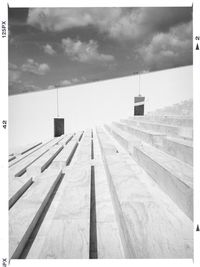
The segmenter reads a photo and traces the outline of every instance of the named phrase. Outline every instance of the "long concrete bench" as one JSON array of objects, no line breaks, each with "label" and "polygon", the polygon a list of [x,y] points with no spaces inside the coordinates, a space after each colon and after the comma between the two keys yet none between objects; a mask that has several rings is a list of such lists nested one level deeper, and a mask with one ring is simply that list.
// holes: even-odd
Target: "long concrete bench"
[{"label": "long concrete bench", "polygon": [[57,155],[63,148],[63,146],[61,145],[56,145],[50,149],[30,166],[30,167],[27,168],[26,173],[25,173],[20,177],[13,177],[12,174],[9,178],[9,208],[11,207],[27,189],[32,183],[36,176],[37,176],[42,172],[44,171]]},{"label": "long concrete bench", "polygon": [[58,145],[60,144],[53,146],[49,151],[42,156],[27,168],[26,173],[27,171],[27,175],[34,177],[33,178],[37,176],[47,168],[58,154],[62,151],[63,147],[63,145]]},{"label": "long concrete bench", "polygon": [[[91,158],[91,132],[85,132],[77,149],[76,155],[73,159],[73,163],[71,167],[66,167],[65,175],[55,196],[54,202],[59,202],[59,204],[53,207],[54,211],[53,212],[50,206],[49,213],[51,214],[51,218],[49,220],[48,213],[44,220],[36,237],[26,258],[59,259],[73,258],[77,259],[84,258],[89,258],[89,243],[90,221],[90,202]],[[59,201],[57,198],[59,195]]]},{"label": "long concrete bench", "polygon": [[153,131],[148,130],[144,130],[138,127],[136,127],[129,125],[125,123],[121,123],[115,122],[116,123],[112,123],[121,129],[128,132],[128,133],[132,134],[137,137],[146,142],[151,144],[152,145],[157,145],[162,143],[163,138],[165,135],[161,133]]},{"label": "long concrete bench", "polygon": [[146,115],[144,116],[138,116],[130,117],[131,119],[145,121],[153,121],[168,124],[175,125],[175,126],[192,127],[193,125],[193,118],[190,116],[177,116],[161,115],[163,116],[155,115],[157,116],[150,115]]},{"label": "long concrete bench", "polygon": [[27,157],[34,152],[38,150],[44,146],[48,144],[47,143],[52,141],[52,139],[47,141],[46,141],[35,147],[28,151],[24,154],[15,154],[15,158],[16,157],[14,161],[13,159],[13,161],[9,163],[9,168],[16,164],[23,159]]},{"label": "long concrete bench", "polygon": [[9,212],[9,258],[15,259],[19,258],[24,249],[29,238],[49,199],[53,191],[61,177],[61,171],[56,169],[51,168],[43,174],[37,180],[26,192],[18,201]]},{"label": "long concrete bench", "polygon": [[42,142],[37,142],[27,147],[20,152],[21,156],[22,155],[33,149],[38,146],[42,144]]},{"label": "long concrete bench", "polygon": [[134,158],[149,174],[159,185],[162,190],[170,196],[170,197],[191,220],[193,217],[193,168],[186,164],[155,148],[144,143],[140,143],[135,141],[137,139],[133,139],[131,135],[129,135],[125,132],[117,127],[107,127],[111,132],[118,140],[129,152]]},{"label": "long concrete bench", "polygon": [[[105,171],[98,140],[95,130],[93,136],[94,146],[94,154],[95,178],[96,212],[97,237],[98,258],[103,259],[110,259],[125,258],[125,256],[119,230],[112,199],[110,192],[110,188],[107,176]],[[116,150],[113,152],[116,153]]]},{"label": "long concrete bench", "polygon": [[192,222],[160,188],[140,166],[130,158],[126,152],[113,153],[111,149],[107,150],[107,146],[113,146],[111,140],[109,143],[109,137],[102,131],[98,129],[98,134],[104,156],[107,173],[110,180],[113,200],[118,220],[124,251],[126,258],[186,258],[193,258],[193,227]]},{"label": "long concrete bench", "polygon": [[167,124],[162,124],[157,122],[141,121],[138,119],[136,120],[131,119],[127,120],[123,120],[123,122],[128,124],[129,125],[137,126],[138,127],[142,129],[147,130],[158,132],[165,134],[169,136],[180,137],[187,139],[192,139],[193,137],[193,129],[190,127],[186,127],[178,126]]},{"label": "long concrete bench", "polygon": [[193,165],[193,142],[189,140],[184,140],[179,138],[169,137],[165,137],[167,138],[163,138],[163,141],[161,146],[159,146],[157,147],[169,154],[181,160],[182,161],[191,165]]},{"label": "long concrete bench", "polygon": [[72,138],[73,138],[74,134],[70,133],[72,134],[67,134],[66,137],[65,135],[63,139],[60,139],[62,140],[57,143],[64,146],[67,144],[68,144],[68,141],[69,143]]},{"label": "long concrete bench", "polygon": [[[136,126],[133,128],[139,129],[138,133],[142,132],[142,134],[137,134],[134,130],[130,131],[131,130],[127,127],[122,127],[120,123],[115,125],[121,126],[120,128],[126,130],[130,133],[134,134],[138,137],[156,147],[188,164],[192,165],[193,163],[193,149],[192,140],[186,140],[182,138],[172,137],[168,137],[167,133],[168,132],[163,130],[163,135],[160,136],[160,139],[151,138],[143,138],[145,132],[149,135],[149,130],[142,130],[146,127],[142,127],[140,129],[139,126],[142,126],[143,122],[139,122],[138,120],[122,120],[122,124],[132,125]],[[155,125],[154,130],[158,129],[158,134],[160,130],[161,131],[159,128],[159,124],[145,122],[144,124],[149,126],[150,125]],[[174,134],[179,132],[177,131],[178,127],[172,126],[170,124],[170,127],[174,128]],[[154,132],[150,132],[152,134],[150,135],[155,135]],[[163,127],[169,127],[165,125],[164,125]],[[152,127],[147,127],[148,128],[150,129]],[[156,137],[157,138],[157,134]]]},{"label": "long concrete bench", "polygon": [[9,208],[11,208],[15,203],[23,194],[29,187],[33,182],[33,178],[29,176],[26,175],[28,174],[25,174],[20,177],[16,178],[14,177],[10,177],[9,180]]},{"label": "long concrete bench", "polygon": [[10,166],[9,172],[9,176],[13,176],[18,177],[24,174],[25,173],[27,168],[34,162],[38,159],[44,154],[53,146],[57,144],[62,138],[63,140],[63,136],[55,138],[49,142],[44,146],[37,150],[33,153],[32,153],[28,156],[24,158],[24,159],[20,161],[16,164],[11,167]]},{"label": "long concrete bench", "polygon": [[61,152],[61,153],[58,154],[58,156],[56,156],[52,163],[52,166],[54,166],[58,167],[62,169],[66,167],[70,161],[72,156],[76,149],[78,145],[79,139],[82,134],[83,133],[77,133],[67,144]]},{"label": "long concrete bench", "polygon": [[[49,144],[47,143],[51,143],[54,139],[50,139],[50,140],[42,142],[36,146],[31,148],[31,150],[25,151],[27,152],[22,154],[16,155],[15,161],[14,159],[9,165],[9,167],[11,167],[23,159],[27,157],[34,152],[47,145]],[[60,139],[62,140],[57,143],[65,145],[73,136],[73,134],[69,134],[67,135]],[[30,149],[30,146],[29,147]]]},{"label": "long concrete bench", "polygon": [[12,161],[12,160],[16,159],[16,156],[12,155],[13,156],[9,156],[8,162]]}]

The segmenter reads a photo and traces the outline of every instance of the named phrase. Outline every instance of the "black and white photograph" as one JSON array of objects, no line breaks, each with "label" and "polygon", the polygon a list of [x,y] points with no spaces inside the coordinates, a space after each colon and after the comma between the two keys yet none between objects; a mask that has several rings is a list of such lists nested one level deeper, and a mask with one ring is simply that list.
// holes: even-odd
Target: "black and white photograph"
[{"label": "black and white photograph", "polygon": [[[7,228],[7,250],[2,248],[2,266],[35,263],[31,260],[124,259],[134,260],[129,264],[140,264],[140,260],[184,260],[176,263],[172,261],[172,266],[200,263],[200,239],[195,238],[199,234],[200,216],[200,201],[194,197],[199,191],[195,185],[200,185],[200,170],[197,170],[200,151],[197,108],[193,108],[193,101],[200,104],[200,93],[196,93],[196,77],[199,71],[200,57],[200,36],[195,25],[198,15],[195,3],[188,1],[175,5],[170,0],[168,5],[156,4],[152,1],[145,5],[117,3],[98,5],[69,4],[54,6],[45,2],[34,6],[4,1],[7,19],[1,19],[3,52],[7,60],[5,65],[1,64],[7,74],[6,85],[1,86],[7,96],[7,115],[2,116],[2,149],[8,141],[7,151],[2,154],[6,160],[1,164],[5,171],[4,176],[6,203],[3,207]],[[196,123],[193,132],[193,123],[196,119]],[[1,240],[0,249],[3,245]]]}]

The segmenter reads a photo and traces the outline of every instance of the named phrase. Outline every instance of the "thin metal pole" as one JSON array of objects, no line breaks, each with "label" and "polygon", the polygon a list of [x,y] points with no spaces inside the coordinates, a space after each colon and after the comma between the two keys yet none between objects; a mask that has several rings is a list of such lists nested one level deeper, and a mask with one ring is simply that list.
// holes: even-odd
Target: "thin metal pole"
[{"label": "thin metal pole", "polygon": [[59,108],[58,95],[58,86],[57,88],[57,117],[59,117]]},{"label": "thin metal pole", "polygon": [[139,74],[139,97],[140,95],[140,72]]}]

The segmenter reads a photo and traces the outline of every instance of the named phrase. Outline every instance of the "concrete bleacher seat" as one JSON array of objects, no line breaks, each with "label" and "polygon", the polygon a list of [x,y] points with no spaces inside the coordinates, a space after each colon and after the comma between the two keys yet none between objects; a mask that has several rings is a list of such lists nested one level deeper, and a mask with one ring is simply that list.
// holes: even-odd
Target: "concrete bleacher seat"
[{"label": "concrete bleacher seat", "polygon": [[[155,147],[156,147],[177,158],[191,165],[193,164],[193,149],[192,140],[185,139],[180,136],[175,135],[175,137],[167,134],[167,130],[165,133],[161,133],[158,131],[148,129],[148,130],[139,127],[140,125],[134,126],[130,126],[133,124],[128,122],[130,121],[128,120],[123,120],[123,123],[113,123],[120,128],[145,142],[150,144]],[[135,125],[135,121],[134,124]]]},{"label": "concrete bleacher seat", "polygon": [[193,194],[192,177],[193,171],[191,166],[187,165],[180,161],[163,152],[144,143],[139,142],[132,138],[132,135],[127,135],[127,133],[117,127],[110,126],[110,127],[107,126],[111,132],[123,145],[127,150],[134,158],[152,177],[160,186],[176,203],[192,220],[193,216]]},{"label": "concrete bleacher seat", "polygon": [[186,127],[192,127],[193,125],[193,120],[191,116],[185,116],[167,115],[154,115],[148,114],[144,116],[138,116],[130,117],[130,119],[136,120],[149,121],[172,125]]},{"label": "concrete bleacher seat", "polygon": [[10,169],[10,175],[17,177],[20,176],[25,173],[27,168],[35,161],[38,159],[49,150],[52,146],[57,144],[63,137],[59,137],[52,140],[43,146],[39,149],[32,153],[27,157],[24,157],[21,161],[16,164],[11,166]]},{"label": "concrete bleacher seat", "polygon": [[[192,243],[188,239],[188,232],[192,231],[192,225],[190,220],[185,214],[180,211],[170,198],[166,195],[154,184],[149,176],[136,163],[129,159],[126,153],[115,153],[110,150],[106,150],[106,146],[114,146],[104,131],[100,130],[96,133],[98,133],[107,167],[108,176],[111,184],[110,188],[115,196],[113,199],[115,199],[117,216],[123,236],[124,249],[126,257],[133,258],[162,258],[175,257],[179,255],[180,259],[184,254],[184,258],[187,253],[185,249],[185,239],[189,241],[188,245],[192,249]],[[176,236],[179,226],[179,218],[187,223],[185,225],[185,230],[181,231]],[[172,230],[171,226],[172,220],[174,227]],[[151,246],[153,240],[155,246]],[[179,240],[175,240],[179,236]],[[179,245],[175,245],[178,241]],[[147,236],[150,231],[148,239]],[[165,240],[164,236],[168,238]]]},{"label": "concrete bleacher seat", "polygon": [[[87,129],[80,132],[67,134],[44,142],[22,154],[10,154],[10,157],[17,157],[9,161],[9,259],[86,259],[90,258],[111,259],[122,259],[126,258],[143,259],[180,259],[193,258],[193,145],[191,107],[191,102],[186,102],[162,110],[159,114],[153,113],[142,116],[128,118],[96,129]],[[183,112],[177,115],[178,108]]]},{"label": "concrete bleacher seat", "polygon": [[9,233],[10,243],[9,252],[10,258],[18,258],[22,252],[26,243],[32,232],[32,230],[36,224],[45,206],[61,176],[61,170],[55,170],[49,169],[47,173],[43,174],[23,196],[9,211]]}]

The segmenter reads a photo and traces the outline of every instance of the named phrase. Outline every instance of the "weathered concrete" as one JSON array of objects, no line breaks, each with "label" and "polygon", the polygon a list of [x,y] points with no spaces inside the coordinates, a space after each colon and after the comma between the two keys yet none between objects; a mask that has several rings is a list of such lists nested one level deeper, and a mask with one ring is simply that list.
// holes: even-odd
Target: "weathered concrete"
[{"label": "weathered concrete", "polygon": [[152,177],[159,185],[176,203],[185,213],[189,218],[193,219],[193,180],[192,178],[193,174],[193,170],[190,166],[185,164],[178,160],[162,152],[155,148],[144,143],[138,142],[129,135],[123,131],[116,127],[112,127],[111,131],[114,135],[126,148],[129,152],[136,160]]},{"label": "weathered concrete", "polygon": [[9,213],[9,240],[10,238],[9,247],[9,258],[18,258],[22,252],[25,246],[27,241],[31,234],[33,229],[35,226],[52,192],[59,180],[61,176],[61,171],[54,169],[49,169],[49,171],[41,176],[26,192],[10,210]]},{"label": "weathered concrete", "polygon": [[[29,258],[39,258],[54,259],[77,258],[75,259],[84,258],[89,258],[89,232],[90,210],[90,170],[91,148],[90,131],[85,133],[84,134],[78,152],[72,167],[66,170],[65,177],[64,177],[59,189],[62,193],[59,200],[59,205],[57,206],[49,224],[44,220],[43,226],[48,225],[50,230],[46,236],[41,235],[44,228],[41,227],[41,232],[38,233],[38,237],[34,242],[33,248],[31,248]],[[40,249],[38,252],[37,246],[38,241]],[[42,237],[42,245],[40,242]]]},{"label": "weathered concrete", "polygon": [[95,130],[88,130],[71,134],[50,140],[29,151],[13,160],[14,164],[9,169],[9,176],[10,258],[46,259],[129,258],[193,258],[193,237],[192,233],[193,197],[192,140],[180,137],[180,129],[188,129],[191,133],[192,127],[172,125],[175,121],[185,119],[175,116],[172,124],[166,122],[146,121],[146,116],[132,120],[128,120]]},{"label": "weathered concrete", "polygon": [[177,125],[185,127],[192,127],[193,125],[193,120],[191,116],[180,116],[166,115],[162,116],[156,115],[146,115],[142,117],[141,118],[136,116],[137,117],[130,117],[130,118],[135,120],[136,119],[147,121],[153,121],[162,123],[169,124],[177,126]]},{"label": "weathered concrete", "polygon": [[182,161],[191,165],[193,165],[193,142],[189,140],[183,140],[179,138],[165,137],[167,138],[163,138],[163,141],[161,146],[160,147],[158,146],[160,149]]},{"label": "weathered concrete", "polygon": [[161,133],[153,131],[140,129],[139,127],[135,127],[127,125],[128,124],[120,123],[115,123],[113,124],[125,131],[135,136],[148,143],[152,145],[160,145],[158,144],[162,143],[163,138],[165,135]]},{"label": "weathered concrete", "polygon": [[63,169],[67,166],[75,150],[78,145],[78,142],[80,137],[82,133],[77,133],[67,144],[64,148],[61,153],[58,154],[58,156],[56,156],[52,163],[52,166],[55,166],[60,168]]},{"label": "weathered concrete", "polygon": [[63,148],[63,145],[55,145],[48,151],[33,163],[26,169],[27,175],[32,176],[34,179],[37,176],[47,168],[51,163],[54,159],[60,152]]},{"label": "weathered concrete", "polygon": [[169,197],[160,191],[159,188],[143,170],[135,163],[128,158],[127,154],[105,152],[104,148],[106,147],[109,142],[108,138],[103,131],[98,131],[98,133],[109,172],[112,181],[116,196],[119,202],[119,207],[118,212],[122,214],[118,216],[122,219],[119,223],[124,235],[124,248],[126,251],[126,257],[133,258],[188,258],[192,257],[193,246],[192,235],[192,230],[193,228],[191,220],[179,210]]},{"label": "weathered concrete", "polygon": [[192,139],[193,135],[193,129],[190,127],[177,126],[168,124],[163,124],[156,122],[142,121],[140,121],[138,117],[137,120],[129,119],[131,120],[124,120],[127,124],[134,125],[136,124],[140,129],[143,129],[158,132],[165,134],[169,136],[173,136],[176,137],[180,136],[180,137]]},{"label": "weathered concrete", "polygon": [[33,153],[31,153],[29,157],[22,158],[24,159],[20,161],[19,164],[15,164],[14,166],[10,167],[9,172],[9,176],[13,176],[17,177],[20,176],[25,173],[27,168],[34,162],[38,159],[49,150],[52,146],[57,144],[63,137],[60,137],[56,138],[47,143],[44,147],[43,145],[39,150],[37,150]]},{"label": "weathered concrete", "polygon": [[98,254],[98,258],[105,259],[112,259],[123,258],[125,257],[118,227],[115,211],[113,205],[113,201],[111,196],[108,178],[105,171],[98,140],[97,141],[97,136],[95,130],[93,139],[94,141],[95,175],[95,183],[96,197],[97,227]]},{"label": "weathered concrete", "polygon": [[[139,119],[135,120],[129,120],[122,120],[122,124],[118,123],[116,125],[143,140],[171,155],[191,165],[193,164],[193,148],[192,143],[193,143],[191,139],[192,129],[188,127],[180,127],[169,125],[159,124],[154,122],[154,123],[140,121]],[[186,138],[187,134],[185,134],[185,140],[182,133],[188,130],[190,137]],[[154,137],[145,138],[145,134]],[[129,125],[133,125],[132,130]],[[160,132],[162,135],[158,136]],[[135,128],[138,131],[134,131]]]}]

